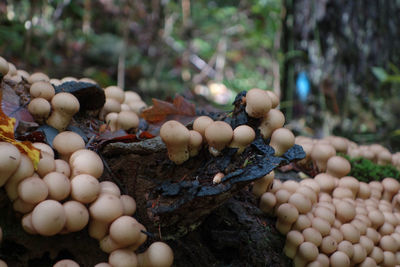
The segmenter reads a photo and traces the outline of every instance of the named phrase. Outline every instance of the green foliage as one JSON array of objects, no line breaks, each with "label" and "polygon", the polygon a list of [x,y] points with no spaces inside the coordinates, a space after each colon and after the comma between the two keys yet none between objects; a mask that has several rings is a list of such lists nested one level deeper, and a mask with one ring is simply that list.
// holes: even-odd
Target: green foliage
[{"label": "green foliage", "polygon": [[390,165],[378,165],[367,159],[360,157],[355,158],[351,158],[346,155],[340,155],[348,159],[351,164],[351,171],[349,175],[354,177],[359,180],[365,182],[376,181],[380,181],[387,177],[391,177],[400,180],[400,173],[394,166]]}]

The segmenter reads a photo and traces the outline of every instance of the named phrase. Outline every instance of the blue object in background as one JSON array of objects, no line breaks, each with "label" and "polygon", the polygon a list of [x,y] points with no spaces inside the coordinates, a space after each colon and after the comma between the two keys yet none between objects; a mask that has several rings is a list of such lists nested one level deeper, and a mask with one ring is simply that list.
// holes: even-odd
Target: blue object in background
[{"label": "blue object in background", "polygon": [[310,82],[305,71],[303,71],[299,73],[296,81],[296,90],[297,94],[299,97],[300,101],[305,102],[310,92]]}]

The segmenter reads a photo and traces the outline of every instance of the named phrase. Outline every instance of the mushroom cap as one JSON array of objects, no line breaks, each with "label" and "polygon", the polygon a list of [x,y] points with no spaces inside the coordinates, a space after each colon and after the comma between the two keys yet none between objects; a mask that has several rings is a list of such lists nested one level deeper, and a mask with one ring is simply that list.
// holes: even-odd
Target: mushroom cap
[{"label": "mushroom cap", "polygon": [[330,257],[330,266],[335,267],[349,267],[350,265],[350,261],[349,257],[345,253],[340,251],[335,251]]},{"label": "mushroom cap", "polygon": [[100,194],[111,194],[116,196],[119,197],[121,196],[121,192],[118,186],[114,183],[110,181],[103,181],[101,182],[100,183]]},{"label": "mushroom cap", "polygon": [[61,173],[57,172],[50,172],[43,177],[43,180],[47,186],[49,195],[48,195],[50,199],[53,199],[59,201],[63,200],[69,196],[71,189],[70,181],[67,176]]},{"label": "mushroom cap", "polygon": [[78,99],[73,95],[69,93],[65,92],[60,92],[55,95],[51,100],[51,104],[54,110],[56,110],[63,113],[63,114],[67,114],[71,116],[71,117],[79,111],[80,107],[80,105]]},{"label": "mushroom cap", "polygon": [[50,115],[51,107],[50,103],[46,100],[46,99],[40,97],[32,99],[28,105],[28,110],[33,116],[34,117],[40,119],[45,119]]},{"label": "mushroom cap", "polygon": [[202,135],[198,132],[194,130],[190,130],[189,132],[190,136],[189,143],[189,151],[190,157],[196,156],[201,148],[202,147],[203,139]]},{"label": "mushroom cap", "polygon": [[274,92],[270,90],[268,90],[266,91],[269,97],[270,97],[271,103],[271,108],[274,109],[278,106],[280,101],[278,95]]},{"label": "mushroom cap", "polygon": [[327,166],[326,173],[327,173],[335,177],[341,178],[342,177],[348,174],[351,170],[351,166],[350,162],[346,159],[340,156],[334,156],[330,158],[329,158],[327,162]]},{"label": "mushroom cap", "polygon": [[118,113],[117,121],[118,127],[124,130],[135,129],[138,127],[139,123],[139,118],[137,114],[135,112],[131,111],[120,111],[122,112]]},{"label": "mushroom cap", "polygon": [[70,201],[65,202],[63,205],[66,216],[66,222],[65,227],[67,231],[72,232],[76,232],[81,230],[88,224],[89,220],[89,213],[87,209],[84,205],[77,201],[70,200]]},{"label": "mushroom cap", "polygon": [[122,203],[119,198],[113,195],[109,194],[102,194],[92,203],[89,209],[91,217],[97,220],[108,223],[123,215],[123,208]]},{"label": "mushroom cap", "polygon": [[55,90],[53,86],[47,81],[39,81],[34,83],[33,83],[30,88],[30,94],[32,98],[36,98],[38,97],[46,99],[48,101],[49,101],[53,98],[55,94]]},{"label": "mushroom cap", "polygon": [[337,248],[338,251],[342,251],[342,252],[346,253],[346,255],[350,258],[352,258],[354,253],[354,248],[352,243],[347,240],[342,240],[344,241],[339,242]]},{"label": "mushroom cap", "polygon": [[31,85],[32,84],[39,81],[48,81],[50,80],[48,76],[45,74],[40,72],[36,72],[36,73],[31,74],[28,79],[28,81]]},{"label": "mushroom cap", "polygon": [[199,132],[202,136],[204,140],[205,134],[205,130],[212,122],[213,124],[213,119],[207,116],[200,116],[195,119],[193,123],[193,130]]},{"label": "mushroom cap", "polygon": [[9,70],[9,65],[7,61],[2,57],[0,55],[0,75],[1,73],[3,77],[4,76],[7,75],[7,74]]},{"label": "mushroom cap", "polygon": [[255,88],[253,88],[246,93],[246,106],[245,110],[247,114],[251,117],[257,118],[261,118],[266,115],[271,108],[272,105],[270,96],[268,95],[267,91],[261,89]]},{"label": "mushroom cap", "polygon": [[103,119],[109,113],[114,112],[119,113],[121,110],[121,103],[116,100],[112,98],[106,98],[105,102],[102,109],[100,118]]},{"label": "mushroom cap", "polygon": [[124,103],[125,97],[125,95],[124,90],[117,86],[108,86],[108,87],[104,89],[105,94],[106,98],[111,98],[117,100],[120,104]]},{"label": "mushroom cap", "polygon": [[326,169],[327,162],[329,158],[336,155],[336,152],[333,146],[329,144],[320,143],[316,143],[318,144],[315,144],[311,153],[311,157],[316,163],[319,170],[320,171],[325,171]]},{"label": "mushroom cap", "polygon": [[117,249],[113,251],[112,251],[109,256],[109,263],[113,266],[124,266],[128,267],[132,266],[138,266],[138,260],[136,254],[132,250],[128,249]]},{"label": "mushroom cap", "polygon": [[130,101],[125,104],[129,104],[128,105],[132,111],[138,114],[140,114],[142,110],[146,108],[147,106],[148,105],[144,102],[140,100],[135,100],[137,101]]},{"label": "mushroom cap", "polygon": [[320,190],[323,192],[330,193],[335,187],[335,182],[334,177],[328,174],[324,173],[320,173],[314,177],[314,181],[316,181],[320,187]]},{"label": "mushroom cap", "polygon": [[74,132],[70,131],[63,131],[56,135],[54,139],[53,140],[53,146],[54,148],[59,154],[68,156],[74,152],[78,150],[82,149],[85,147],[85,143],[82,137],[78,134]]},{"label": "mushroom cap", "polygon": [[21,159],[21,154],[17,148],[13,145],[11,143],[5,142],[0,142],[0,187],[4,185],[12,175],[17,169],[20,163]]},{"label": "mushroom cap", "polygon": [[340,230],[342,232],[344,240],[347,240],[354,244],[355,243],[359,242],[360,237],[360,233],[358,229],[351,224],[350,223],[346,223],[341,225]]},{"label": "mushroom cap", "polygon": [[163,141],[167,146],[167,147],[172,146],[187,146],[189,142],[190,136],[189,130],[182,124],[180,122],[173,120],[172,120],[165,122],[161,127],[160,132],[160,136]]},{"label": "mushroom cap", "polygon": [[167,267],[172,266],[174,258],[174,255],[172,250],[166,243],[162,242],[153,242],[146,251],[146,258],[148,261],[149,266]]},{"label": "mushroom cap", "polygon": [[63,77],[61,80],[61,83],[69,82],[73,81],[74,82],[78,82],[78,79],[74,77],[70,76],[65,76],[67,77]]},{"label": "mushroom cap", "polygon": [[386,150],[380,151],[377,155],[377,163],[381,165],[387,165],[392,163],[392,155],[389,151],[385,149]]},{"label": "mushroom cap", "polygon": [[39,142],[36,142],[32,144],[34,147],[38,149],[42,152],[44,152],[48,154],[52,157],[54,158],[54,152],[53,150],[48,144]]},{"label": "mushroom cap", "polygon": [[100,185],[98,180],[94,177],[90,175],[86,174],[82,174],[75,176],[71,181],[71,198],[85,204],[93,202],[99,196],[100,192]]},{"label": "mushroom cap", "polygon": [[298,254],[304,259],[308,262],[316,259],[319,253],[318,254],[318,249],[315,244],[314,244],[310,242],[305,242],[301,244],[298,249]]},{"label": "mushroom cap", "polygon": [[259,208],[264,212],[267,213],[273,210],[277,202],[277,200],[274,194],[270,192],[266,192],[260,196]]},{"label": "mushroom cap", "polygon": [[277,210],[277,215],[278,219],[285,223],[286,223],[290,224],[295,222],[297,219],[299,215],[299,213],[296,207],[289,203],[285,203],[281,205],[280,205],[278,209]]},{"label": "mushroom cap", "polygon": [[322,240],[320,247],[321,252],[322,252],[328,255],[334,252],[337,248],[337,244],[336,240],[332,237],[328,235],[329,236],[325,236]]},{"label": "mushroom cap", "polygon": [[123,206],[123,214],[126,215],[131,216],[135,213],[136,209],[136,202],[134,198],[128,195],[121,195],[120,198],[121,201]]},{"label": "mushroom cap", "polygon": [[48,188],[46,184],[41,178],[35,177],[29,177],[20,182],[18,186],[18,194],[21,199],[27,203],[36,204],[46,199],[48,195]]},{"label": "mushroom cap", "polygon": [[210,147],[212,147],[219,151],[220,151],[228,145],[231,141],[233,137],[233,131],[231,126],[227,123],[223,121],[215,121],[210,124],[209,124],[205,130],[205,137]]},{"label": "mushroom cap", "polygon": [[68,259],[64,259],[62,260],[61,260],[57,262],[52,266],[54,267],[79,267],[79,264],[72,260]]},{"label": "mushroom cap", "polygon": [[124,247],[129,246],[135,243],[139,238],[141,232],[137,220],[132,217],[128,216],[121,216],[111,223],[109,230],[110,236],[115,242],[123,246]]},{"label": "mushroom cap", "polygon": [[275,156],[279,156],[283,155],[286,151],[294,145],[295,138],[293,134],[289,129],[283,128],[279,128],[275,130],[274,130],[271,136],[270,144],[269,144],[275,151]]},{"label": "mushroom cap", "polygon": [[69,164],[64,160],[60,159],[56,159],[55,162],[55,172],[58,172],[66,176],[67,177],[69,177],[71,173],[71,170]]},{"label": "mushroom cap", "polygon": [[342,137],[332,136],[329,140],[331,144],[335,149],[337,152],[344,153],[346,154],[348,149],[348,141],[347,139]]},{"label": "mushroom cap", "polygon": [[40,234],[46,236],[50,236],[54,235],[58,233],[62,230],[64,226],[66,221],[66,217],[64,209],[62,205],[58,202],[54,200],[45,200],[36,206],[32,212],[32,223],[35,230]]},{"label": "mushroom cap", "polygon": [[303,214],[309,212],[311,209],[312,205],[311,200],[302,194],[298,193],[295,193],[291,195],[288,201],[288,203],[292,204],[299,212],[299,213]]},{"label": "mushroom cap", "polygon": [[318,246],[321,244],[322,240],[322,236],[320,232],[314,228],[313,227],[309,227],[309,228],[304,229],[302,233],[304,237],[305,241],[310,242],[311,242],[317,246]]},{"label": "mushroom cap", "polygon": [[87,174],[91,175],[96,178],[100,178],[103,173],[104,167],[103,162],[99,155],[95,152],[91,150],[85,149],[80,149],[71,154],[69,161],[69,164],[71,168],[71,177],[74,177],[80,174]]},{"label": "mushroom cap", "polygon": [[85,82],[88,83],[97,84],[97,83],[96,81],[92,79],[87,77],[82,77],[84,78],[81,78],[77,81],[81,82]]},{"label": "mushroom cap", "polygon": [[283,113],[280,110],[276,109],[272,109],[263,117],[259,127],[260,132],[264,139],[265,139],[269,138],[274,130],[283,127],[283,126],[285,122],[285,117]]},{"label": "mushroom cap", "polygon": [[384,178],[381,183],[383,187],[384,190],[390,192],[392,194],[393,194],[397,193],[400,189],[400,184],[396,179],[387,177],[388,178]]},{"label": "mushroom cap", "polygon": [[230,147],[234,148],[238,148],[238,153],[242,153],[246,147],[247,146],[255,139],[255,133],[253,129],[250,126],[246,125],[241,125],[237,127],[236,127],[233,132],[233,138],[229,146]]},{"label": "mushroom cap", "polygon": [[133,91],[125,91],[125,99],[123,103],[127,104],[128,102],[137,101],[142,101],[141,97],[140,96],[140,95]]}]

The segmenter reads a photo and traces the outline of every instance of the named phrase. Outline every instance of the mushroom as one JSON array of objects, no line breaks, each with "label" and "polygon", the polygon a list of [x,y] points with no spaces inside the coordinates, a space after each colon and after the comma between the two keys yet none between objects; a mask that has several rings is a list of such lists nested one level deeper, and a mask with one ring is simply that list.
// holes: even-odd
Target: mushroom
[{"label": "mushroom", "polygon": [[48,195],[48,188],[46,184],[41,178],[35,177],[31,177],[25,179],[19,183],[18,188],[18,194],[21,199],[27,203],[36,204],[46,199]]},{"label": "mushroom", "polygon": [[118,113],[116,112],[109,112],[105,117],[105,121],[108,129],[113,132],[119,130],[118,121]]},{"label": "mushroom", "polygon": [[166,243],[162,242],[153,242],[146,251],[140,254],[138,254],[138,266],[141,267],[149,266],[166,267],[172,266],[174,258],[174,255],[172,250]]},{"label": "mushroom", "polygon": [[354,248],[352,243],[347,240],[342,240],[344,241],[339,242],[337,248],[338,251],[342,251],[343,252],[351,259],[353,256],[354,252]]},{"label": "mushroom", "polygon": [[370,254],[368,255],[375,260],[376,264],[380,264],[383,261],[384,257],[383,250],[379,247],[375,246],[372,250]]},{"label": "mushroom", "polygon": [[51,172],[47,174],[43,177],[43,182],[47,185],[48,191],[48,195],[49,199],[53,199],[59,201],[66,199],[69,195],[71,190],[71,185],[70,181],[67,176],[61,173],[57,172]]},{"label": "mushroom", "polygon": [[195,119],[193,123],[193,130],[197,131],[198,132],[202,135],[203,139],[204,142],[205,140],[205,130],[213,121],[210,117],[206,116],[200,116]]},{"label": "mushroom", "polygon": [[189,152],[189,156],[192,157],[197,156],[202,147],[203,139],[202,135],[198,132],[194,130],[190,130],[189,132],[190,136],[189,141],[189,148],[188,146]]},{"label": "mushroom", "polygon": [[393,178],[386,178],[381,181],[383,188],[384,189],[382,199],[386,200],[390,202],[391,202],[393,197],[400,189],[400,183],[396,180]]},{"label": "mushroom", "polygon": [[134,267],[138,266],[138,260],[136,254],[132,251],[128,249],[117,249],[110,253],[109,258],[109,263],[111,266],[120,267]]},{"label": "mushroom", "polygon": [[299,247],[296,255],[294,259],[294,266],[304,266],[308,263],[314,261],[317,257],[319,253],[318,254],[318,249],[313,243],[309,242],[303,242]]},{"label": "mushroom", "polygon": [[147,106],[148,105],[144,102],[140,100],[138,101],[131,101],[127,102],[127,103],[131,110],[137,114],[140,114],[142,110],[146,108]]},{"label": "mushroom", "polygon": [[40,177],[44,177],[47,174],[51,172],[55,171],[55,163],[54,156],[42,150],[40,156],[41,156],[37,167],[37,173]]},{"label": "mushroom", "polygon": [[271,172],[261,178],[258,179],[254,181],[253,185],[252,192],[256,197],[259,197],[266,192],[267,192],[271,185],[272,185],[275,175],[274,171],[271,171]]},{"label": "mushroom", "polygon": [[280,101],[278,95],[274,92],[270,90],[268,90],[266,91],[270,98],[271,102],[271,108],[274,109],[278,106]]},{"label": "mushroom", "polygon": [[62,92],[57,94],[52,98],[51,103],[53,111],[50,116],[47,120],[47,124],[55,128],[60,131],[64,131],[69,124],[72,117],[79,111],[80,105],[78,99],[73,95],[69,93]]},{"label": "mushroom", "polygon": [[353,220],[356,215],[356,211],[354,205],[351,204],[345,201],[340,201],[335,205],[336,211],[336,218],[340,220],[342,223],[346,223],[351,221],[352,220]]},{"label": "mushroom", "polygon": [[68,161],[71,154],[78,150],[85,148],[85,143],[82,137],[78,134],[74,132],[70,131],[63,131],[65,132],[61,132],[54,137],[53,144],[54,149],[59,153],[61,159]]},{"label": "mushroom", "polygon": [[286,236],[286,240],[285,245],[283,251],[287,257],[291,258],[292,259],[295,257],[297,250],[300,244],[304,242],[304,238],[302,234],[298,231],[291,230]]},{"label": "mushroom", "polygon": [[364,236],[364,235],[360,237],[360,242],[359,240],[360,245],[364,247],[366,251],[367,255],[369,255],[373,249],[374,248],[374,244],[372,240],[366,236]]},{"label": "mushroom", "polygon": [[39,98],[36,98],[32,99],[28,105],[28,110],[35,120],[37,122],[43,124],[48,117],[49,117],[51,109],[51,105],[50,104],[46,99],[38,97]]},{"label": "mushroom", "polygon": [[209,152],[214,156],[218,156],[223,149],[230,143],[233,137],[233,131],[231,127],[228,123],[221,121],[215,121],[208,125],[206,129],[205,130],[205,137],[209,146]]},{"label": "mushroom", "polygon": [[63,77],[61,80],[61,83],[69,82],[73,81],[71,82],[78,82],[78,79],[74,77],[68,76],[67,77]]},{"label": "mushroom", "polygon": [[273,131],[284,126],[285,120],[284,114],[279,110],[275,109],[271,109],[262,119],[259,127],[257,128],[261,131],[260,132],[264,139],[268,139],[271,135]]},{"label": "mushroom", "polygon": [[0,75],[1,73],[0,81],[3,77],[3,76],[7,75],[7,74],[9,71],[9,67],[8,63],[4,58],[0,56]]},{"label": "mushroom", "polygon": [[353,245],[354,250],[353,257],[352,256],[351,261],[353,265],[358,264],[365,260],[365,259],[367,255],[365,248],[360,244],[358,243]]},{"label": "mushroom", "polygon": [[81,149],[77,150],[70,156],[69,163],[71,170],[71,176],[72,178],[78,175],[83,174],[88,174],[96,178],[96,179],[100,178],[103,173],[104,167],[103,162],[99,155],[95,152],[87,149]]},{"label": "mushroom", "polygon": [[240,125],[233,130],[233,138],[230,144],[229,143],[229,147],[234,148],[238,148],[237,153],[237,154],[241,154],[247,147],[255,138],[255,133],[253,129],[247,125]]},{"label": "mushroom", "polygon": [[321,218],[317,217],[314,217],[312,220],[312,228],[313,228],[320,232],[322,236],[323,237],[327,236],[330,232],[331,228],[330,223],[325,220]]},{"label": "mushroom", "polygon": [[52,266],[54,267],[79,267],[79,264],[72,260],[68,259],[64,259],[62,260],[61,260],[57,262]]},{"label": "mushroom", "polygon": [[311,210],[312,204],[310,199],[306,197],[302,194],[298,193],[295,193],[291,195],[288,201],[288,203],[293,205],[298,211],[300,214],[304,214],[309,212]]},{"label": "mushroom", "polygon": [[326,170],[327,166],[327,162],[331,157],[336,155],[336,152],[333,146],[329,144],[319,143],[315,144],[314,143],[313,149],[311,153],[311,157],[313,161],[315,161],[316,164],[319,171],[322,172]]},{"label": "mushroom", "polygon": [[293,133],[289,130],[285,128],[279,128],[275,130],[274,130],[271,136],[270,144],[269,144],[275,151],[274,155],[277,156],[281,156],[287,151],[294,145],[294,137]]},{"label": "mushroom", "polygon": [[38,233],[35,229],[32,223],[32,212],[27,214],[26,214],[22,217],[21,222],[21,224],[23,228],[23,230],[29,234],[36,235],[34,234],[38,234]]},{"label": "mushroom", "polygon": [[121,201],[123,206],[123,214],[126,215],[131,216],[135,213],[136,209],[136,203],[135,199],[128,195],[121,195],[120,198]]},{"label": "mushroom", "polygon": [[304,239],[305,241],[313,243],[316,247],[321,246],[320,245],[322,241],[322,236],[320,232],[314,228],[310,227],[303,230],[302,235],[303,233]]},{"label": "mushroom", "polygon": [[112,267],[112,265],[109,265],[111,264],[104,262],[102,262],[97,264],[93,267]]},{"label": "mushroom", "polygon": [[[5,185],[6,192],[11,201],[13,201],[18,198],[18,184],[24,179],[28,177],[31,177],[34,173],[34,168],[33,164],[31,160],[27,155],[23,153],[20,158],[20,162],[15,172],[10,177]],[[1,153],[0,156],[1,158]]]},{"label": "mushroom", "polygon": [[28,79],[28,81],[31,85],[32,84],[36,82],[43,81],[48,81],[50,80],[48,76],[45,74],[40,72],[36,72],[36,73],[31,74]]},{"label": "mushroom", "polygon": [[17,148],[13,145],[7,142],[0,142],[0,187],[2,187],[9,179],[17,169],[20,163],[21,159],[21,154]]},{"label": "mushroom", "polygon": [[97,83],[96,81],[92,79],[87,77],[82,77],[84,78],[80,78],[79,81],[80,82],[84,82],[88,83],[97,84]]},{"label": "mushroom", "polygon": [[141,231],[139,224],[135,218],[128,216],[121,216],[111,223],[109,230],[110,237],[117,243],[123,247],[129,246],[134,244],[139,238]]},{"label": "mushroom", "polygon": [[251,117],[256,118],[261,118],[265,116],[269,111],[270,110],[272,105],[270,96],[268,95],[267,91],[262,90],[257,88],[253,88],[246,93],[246,106],[245,110],[247,114]]},{"label": "mushroom", "polygon": [[33,83],[30,88],[30,94],[31,98],[42,98],[48,101],[49,101],[53,98],[55,94],[55,90],[53,86],[47,81],[39,81],[34,83]]},{"label": "mushroom", "polygon": [[119,113],[121,110],[121,103],[114,99],[110,98],[106,98],[105,102],[101,111],[100,110],[99,118],[102,120],[104,120],[107,114],[111,113],[112,112]]},{"label": "mushroom", "polygon": [[320,251],[328,255],[329,255],[336,251],[337,247],[337,243],[335,239],[331,236],[328,235],[323,238],[320,247]]},{"label": "mushroom", "polygon": [[100,194],[111,194],[116,196],[119,197],[121,196],[121,192],[118,186],[114,183],[110,181],[102,181],[104,182],[100,182]]},{"label": "mushroom", "polygon": [[384,235],[386,236],[382,236],[379,242],[379,245],[383,251],[387,251],[396,252],[398,248],[398,245],[396,241],[393,237],[389,235]]},{"label": "mushroom", "polygon": [[262,212],[263,211],[265,213],[270,213],[274,208],[277,202],[276,198],[274,194],[270,192],[263,193],[260,199],[259,206]]},{"label": "mushroom", "polygon": [[71,181],[71,198],[80,202],[86,204],[90,203],[96,200],[99,195],[100,191],[100,185],[98,180],[94,177],[90,175],[86,174],[82,174],[75,176]]},{"label": "mushroom", "polygon": [[128,102],[135,101],[140,101],[142,100],[140,96],[140,95],[135,92],[131,91],[126,91],[124,92],[125,98],[123,103],[127,104]]},{"label": "mushroom", "polygon": [[389,151],[385,149],[386,150],[380,151],[377,155],[377,164],[382,165],[387,165],[392,164],[392,155]]},{"label": "mushroom", "polygon": [[135,112],[131,111],[122,111],[118,113],[117,121],[118,129],[122,129],[126,131],[127,131],[131,129],[136,129],[139,125],[139,118],[138,116]]},{"label": "mushroom", "polygon": [[121,248],[121,245],[120,245],[111,238],[110,235],[108,235],[101,239],[99,243],[100,247],[100,249],[106,253],[110,253],[116,250]]},{"label": "mushroom", "polygon": [[314,181],[316,181],[320,187],[320,190],[323,192],[330,194],[333,190],[335,187],[335,182],[334,177],[331,176],[331,175],[324,173],[319,173],[314,177]]},{"label": "mushroom", "polygon": [[35,205],[24,201],[20,198],[17,198],[13,203],[13,208],[14,210],[23,214],[29,213],[30,212],[34,209]]},{"label": "mushroom", "polygon": [[111,222],[117,218],[123,215],[123,208],[122,203],[119,198],[113,195],[109,194],[102,194],[92,203],[89,209],[91,217],[97,220],[107,223]]},{"label": "mushroom", "polygon": [[97,220],[91,218],[89,223],[88,230],[89,236],[95,239],[100,241],[108,234],[109,226],[111,224]]},{"label": "mushroom", "polygon": [[55,162],[55,172],[61,173],[62,174],[66,176],[66,177],[70,177],[71,172],[69,164],[65,161],[61,159],[56,159]]},{"label": "mushroom", "polygon": [[298,218],[294,224],[292,225],[292,229],[295,230],[302,231],[307,228],[311,227],[311,221],[308,215],[302,214],[300,214]]},{"label": "mushroom", "polygon": [[340,231],[342,232],[344,240],[347,240],[354,244],[355,243],[359,242],[360,237],[360,233],[358,229],[351,224],[349,223],[345,223],[340,226]]},{"label": "mushroom", "polygon": [[339,251],[335,251],[330,257],[330,266],[335,267],[349,267],[350,265],[350,260],[348,256],[343,252]]},{"label": "mushroom", "polygon": [[334,156],[330,158],[329,158],[327,162],[327,166],[326,173],[338,178],[340,178],[346,175],[350,172],[351,168],[351,166],[348,160],[342,157],[338,156]]},{"label": "mushroom", "polygon": [[125,95],[124,90],[117,86],[108,86],[108,87],[104,89],[104,91],[106,98],[110,99],[114,99],[118,101],[119,103],[123,104],[125,99]]},{"label": "mushroom", "polygon": [[295,206],[292,206],[294,205],[287,203],[283,203],[285,204],[280,205],[278,209],[277,210],[277,215],[278,219],[276,225],[276,227],[280,233],[285,234],[290,231],[291,226],[297,219],[299,215],[299,213]]},{"label": "mushroom", "polygon": [[166,145],[168,152],[169,159],[178,165],[182,164],[184,162],[189,159],[189,153],[188,149],[190,138],[190,134],[188,129],[183,125],[180,122],[173,120],[164,123],[160,130],[160,136],[162,140]]},{"label": "mushroom", "polygon": [[378,210],[373,210],[368,213],[368,216],[371,221],[372,225],[373,228],[377,229],[384,224],[385,221],[384,216],[382,212]]},{"label": "mushroom", "polygon": [[66,217],[64,209],[62,205],[58,202],[54,200],[45,200],[37,205],[32,212],[32,223],[35,230],[40,234],[46,236],[50,236],[54,235],[58,233],[62,230],[64,226],[66,221]]},{"label": "mushroom", "polygon": [[84,205],[79,202],[71,200],[64,203],[63,205],[66,217],[65,229],[69,232],[76,232],[81,230],[88,224],[89,220],[89,213],[87,209]]},{"label": "mushroom", "polygon": [[384,251],[383,253],[384,257],[382,262],[382,266],[396,266],[397,262],[397,261],[396,257],[394,253],[390,251]]}]

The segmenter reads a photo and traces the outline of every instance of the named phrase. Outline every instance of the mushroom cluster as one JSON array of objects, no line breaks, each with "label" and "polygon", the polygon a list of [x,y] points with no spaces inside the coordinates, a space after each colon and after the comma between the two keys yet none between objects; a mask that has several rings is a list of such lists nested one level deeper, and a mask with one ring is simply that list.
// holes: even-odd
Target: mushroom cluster
[{"label": "mushroom cluster", "polygon": [[[182,123],[174,120],[168,121],[163,124],[160,130],[160,137],[166,145],[170,160],[177,164],[181,164],[190,158],[196,156],[206,142],[209,153],[214,156],[219,156],[224,148],[228,147],[233,148],[237,148],[237,154],[241,154],[254,140],[256,136],[256,130],[246,124],[237,126],[233,130],[230,124],[224,121],[215,121],[211,118],[207,116],[199,116],[193,122],[192,130],[187,129]],[[281,156],[290,148],[295,144],[295,137],[291,131],[283,127],[285,120],[283,113],[276,108],[279,104],[279,98],[272,92],[255,88],[248,91],[245,98],[245,110],[248,116],[259,119],[259,129],[265,140],[270,139],[269,144],[275,151],[275,156]]]},{"label": "mushroom cluster", "polygon": [[400,183],[392,178],[386,178],[380,182],[374,181],[368,183],[360,182],[355,178],[347,175],[350,170],[350,164],[343,157],[331,156],[325,164],[326,172],[321,172],[312,179],[308,178],[298,182],[291,180],[283,182],[273,179],[273,172],[254,183],[253,193],[260,198],[259,207],[263,212],[277,217],[276,229],[281,233],[287,236],[283,253],[293,260],[295,266],[395,266],[400,264]]}]

